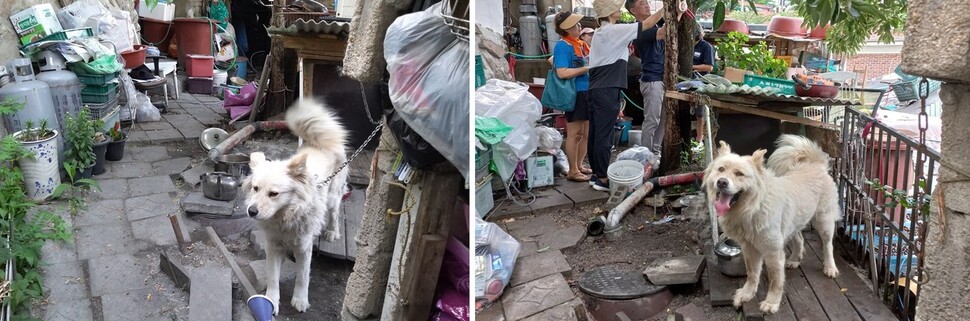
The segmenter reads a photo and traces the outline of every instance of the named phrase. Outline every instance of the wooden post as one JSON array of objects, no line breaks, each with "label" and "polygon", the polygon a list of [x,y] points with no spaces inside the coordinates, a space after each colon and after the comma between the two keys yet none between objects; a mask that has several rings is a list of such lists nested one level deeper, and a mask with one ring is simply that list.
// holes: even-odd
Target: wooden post
[{"label": "wooden post", "polygon": [[[679,69],[678,57],[679,53],[678,22],[676,18],[677,12],[678,0],[664,0],[664,7],[666,11],[664,15],[665,27],[665,39],[664,74],[663,81],[665,89],[673,89],[677,81],[677,76]],[[664,107],[665,127],[664,140],[661,157],[661,164],[659,174],[663,175],[679,167],[679,147],[682,142],[678,121],[679,102],[671,99],[664,99]]]},{"label": "wooden post", "polygon": [[423,177],[420,184],[411,188],[411,193],[419,193],[418,202],[409,214],[402,214],[400,226],[389,278],[382,316],[382,320],[427,320],[433,303],[434,295],[445,249],[449,235],[449,219],[455,215],[454,201],[462,190],[462,176],[449,165],[446,170],[431,170],[422,172]]},{"label": "wooden post", "polygon": [[[266,103],[264,108],[260,110],[256,120],[264,120],[281,113],[286,109],[286,97],[283,66],[284,58],[284,36],[279,34],[271,34],[271,46],[268,59],[270,68],[268,92],[265,95]],[[271,20],[271,26],[278,28],[283,28],[285,22],[282,13],[282,8],[286,6],[286,0],[278,0],[273,2],[273,14]]]}]

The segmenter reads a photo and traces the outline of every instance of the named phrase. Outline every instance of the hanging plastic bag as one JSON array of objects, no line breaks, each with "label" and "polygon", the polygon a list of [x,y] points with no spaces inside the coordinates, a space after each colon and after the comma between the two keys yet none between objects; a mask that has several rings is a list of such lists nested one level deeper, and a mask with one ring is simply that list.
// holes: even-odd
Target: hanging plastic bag
[{"label": "hanging plastic bag", "polygon": [[122,100],[126,103],[120,111],[120,117],[122,121],[136,120],[136,107],[135,109],[137,98],[136,91],[133,81],[127,73],[119,73],[118,78],[122,89],[121,91],[124,95]]},{"label": "hanging plastic bag", "polygon": [[495,79],[491,79],[475,91],[475,114],[481,116],[496,117],[514,129],[499,143],[493,145],[493,157],[494,171],[500,175],[502,181],[508,181],[518,163],[531,155],[536,149],[538,145],[538,140],[533,127],[541,114],[541,103],[528,90],[528,86],[522,84]]},{"label": "hanging plastic bag", "polygon": [[553,128],[544,126],[539,126],[534,128],[537,136],[538,136],[538,149],[544,151],[555,154],[555,151],[561,148],[563,140],[562,134],[557,130]]},{"label": "hanging plastic bag", "polygon": [[494,117],[489,117],[475,116],[475,127],[476,137],[483,143],[491,145],[499,142],[511,132],[513,128],[508,126],[498,118]]},{"label": "hanging plastic bag", "polygon": [[417,133],[449,161],[467,178],[469,157],[469,132],[455,129],[469,128],[468,113],[468,86],[455,86],[469,80],[468,43],[457,38],[444,23],[440,15],[442,3],[438,3],[424,11],[401,16],[388,28],[384,43],[384,53],[390,78],[388,85],[391,102],[401,118]]},{"label": "hanging plastic bag", "polygon": [[161,119],[160,111],[152,104],[149,97],[143,93],[139,92],[136,92],[136,101],[129,101],[129,104],[135,103],[136,115],[136,121],[140,123],[145,122],[149,122],[160,121]]},{"label": "hanging plastic bag", "polygon": [[474,264],[476,271],[475,295],[476,299],[483,299],[491,302],[495,301],[501,296],[511,277],[520,248],[520,243],[494,223],[487,222],[476,217],[475,236],[476,254]]},{"label": "hanging plastic bag", "polygon": [[417,133],[402,119],[397,111],[391,110],[390,114],[386,114],[387,126],[392,132],[403,154],[404,158],[410,166],[420,169],[424,169],[436,164],[446,161],[446,159],[421,136]]}]

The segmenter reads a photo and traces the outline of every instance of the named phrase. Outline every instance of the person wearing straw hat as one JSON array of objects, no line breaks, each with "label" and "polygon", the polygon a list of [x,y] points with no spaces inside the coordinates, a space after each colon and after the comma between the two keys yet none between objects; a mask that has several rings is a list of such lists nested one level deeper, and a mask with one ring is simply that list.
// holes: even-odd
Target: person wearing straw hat
[{"label": "person wearing straw hat", "polygon": [[609,191],[607,172],[611,156],[613,130],[621,104],[621,89],[627,88],[627,62],[629,55],[627,48],[631,41],[635,40],[640,32],[654,26],[662,17],[661,11],[640,22],[629,24],[615,24],[620,16],[624,0],[595,0],[594,10],[601,26],[593,35],[589,60],[590,87],[587,94],[589,102],[589,139],[588,143],[589,161],[592,170],[591,183],[596,190]]},{"label": "person wearing straw hat", "polygon": [[588,110],[587,92],[589,86],[588,65],[587,60],[590,49],[588,44],[578,38],[582,27],[579,22],[584,16],[580,14],[561,12],[555,16],[555,30],[561,37],[553,49],[553,65],[559,78],[564,79],[575,78],[576,100],[573,111],[564,112],[567,120],[566,131],[567,135],[564,142],[564,148],[569,167],[567,179],[580,182],[589,181],[590,168],[583,166],[583,160],[587,154]]}]

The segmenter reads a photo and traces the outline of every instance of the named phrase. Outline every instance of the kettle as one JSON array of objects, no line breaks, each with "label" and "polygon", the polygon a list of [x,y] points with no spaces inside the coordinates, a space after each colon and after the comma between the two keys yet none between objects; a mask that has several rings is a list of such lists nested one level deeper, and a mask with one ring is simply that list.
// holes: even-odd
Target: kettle
[{"label": "kettle", "polygon": [[210,199],[224,201],[231,201],[235,199],[237,194],[238,188],[242,183],[234,176],[225,172],[212,172],[210,173],[202,174],[200,177],[204,196]]}]

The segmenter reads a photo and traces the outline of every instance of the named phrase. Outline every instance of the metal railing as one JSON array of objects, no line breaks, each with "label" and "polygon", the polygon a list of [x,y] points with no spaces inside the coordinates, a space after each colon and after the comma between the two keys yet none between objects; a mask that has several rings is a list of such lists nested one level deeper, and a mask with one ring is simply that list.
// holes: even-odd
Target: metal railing
[{"label": "metal railing", "polygon": [[835,169],[844,217],[840,224],[840,238],[843,245],[857,263],[868,271],[873,288],[882,300],[889,305],[901,320],[913,320],[921,284],[926,280],[923,276],[924,241],[926,237],[930,197],[937,180],[940,152],[921,147],[918,142],[852,108],[845,108],[841,124],[843,153]]}]

